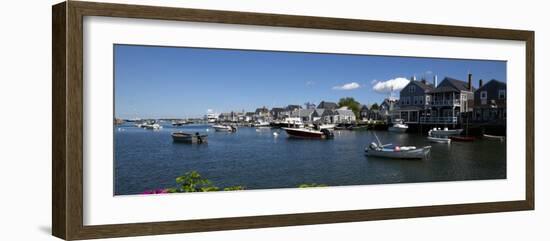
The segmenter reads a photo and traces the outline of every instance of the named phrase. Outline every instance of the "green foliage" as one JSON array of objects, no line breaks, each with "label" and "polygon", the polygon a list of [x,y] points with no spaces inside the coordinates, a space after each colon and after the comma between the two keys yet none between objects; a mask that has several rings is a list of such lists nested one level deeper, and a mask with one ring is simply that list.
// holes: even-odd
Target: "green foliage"
[{"label": "green foliage", "polygon": [[303,188],[318,187],[325,187],[328,185],[322,184],[311,183],[307,184],[307,183],[305,184],[301,184],[297,187],[299,188]]},{"label": "green foliage", "polygon": [[373,103],[375,104],[372,104],[371,109],[374,110],[378,110],[379,109],[379,105],[377,103]]},{"label": "green foliage", "polygon": [[347,107],[351,110],[352,110],[358,120],[360,116],[359,113],[361,108],[361,104],[358,102],[352,97],[344,97],[346,98],[341,98],[338,103],[339,107]]},{"label": "green foliage", "polygon": [[232,187],[227,187],[222,190],[227,191],[231,191],[240,190],[244,190],[244,187],[242,186],[230,186]]},{"label": "green foliage", "polygon": [[216,191],[220,189],[212,185],[211,181],[207,179],[202,177],[199,173],[195,171],[191,171],[186,173],[182,176],[176,178],[176,183],[180,185],[176,188],[177,192],[195,192]]}]

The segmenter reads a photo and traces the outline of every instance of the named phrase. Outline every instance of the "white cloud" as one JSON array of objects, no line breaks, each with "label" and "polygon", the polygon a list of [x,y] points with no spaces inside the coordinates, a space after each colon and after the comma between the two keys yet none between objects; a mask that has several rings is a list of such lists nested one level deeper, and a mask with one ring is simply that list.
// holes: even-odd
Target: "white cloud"
[{"label": "white cloud", "polygon": [[310,86],[315,84],[315,82],[313,81],[306,81],[306,86]]},{"label": "white cloud", "polygon": [[398,91],[402,89],[409,83],[408,79],[401,77],[397,77],[399,78],[396,78],[384,81],[380,81],[376,83],[373,87],[373,90],[380,93],[388,93],[392,91]]},{"label": "white cloud", "polygon": [[350,82],[352,83],[347,83],[343,85],[339,86],[335,86],[331,89],[338,90],[351,90],[355,89],[360,88],[360,84],[359,84],[356,82]]},{"label": "white cloud", "polygon": [[375,79],[370,82],[371,84],[372,85],[373,85],[379,81]]}]

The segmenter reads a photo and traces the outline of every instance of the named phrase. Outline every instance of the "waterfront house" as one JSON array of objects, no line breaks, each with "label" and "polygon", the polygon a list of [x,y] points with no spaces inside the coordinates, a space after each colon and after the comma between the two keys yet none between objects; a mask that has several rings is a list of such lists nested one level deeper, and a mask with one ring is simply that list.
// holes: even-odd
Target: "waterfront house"
[{"label": "waterfront house", "polygon": [[338,108],[338,105],[336,103],[332,102],[321,101],[317,107],[317,108],[322,109],[330,110],[334,110]]},{"label": "waterfront house", "polygon": [[255,112],[246,112],[244,116],[244,121],[247,122],[252,122],[254,120]]},{"label": "waterfront house", "polygon": [[400,97],[397,110],[399,118],[403,120],[406,123],[418,123],[421,117],[425,117],[429,115],[430,109],[430,104],[431,98],[430,91],[434,91],[434,86],[437,81],[437,77],[434,77],[434,84],[430,84],[424,79],[420,81],[415,80],[411,80],[400,92]]},{"label": "waterfront house", "polygon": [[506,119],[506,87],[507,87],[506,83],[501,82],[497,80],[493,79],[488,82],[484,85],[482,80],[479,80],[479,84],[480,88],[474,92],[474,102],[473,121],[483,122],[487,122],[502,121]]},{"label": "waterfront house", "polygon": [[312,121],[316,123],[323,123],[325,122],[323,118],[323,116],[325,109],[317,108],[316,108],[312,114]]},{"label": "waterfront house", "polygon": [[390,98],[386,98],[380,105],[378,109],[378,111],[379,119],[383,120],[387,122],[391,121],[396,113],[398,99]]},{"label": "waterfront house", "polygon": [[368,120],[381,120],[381,117],[379,111],[379,105],[376,103],[373,104],[369,106],[368,107],[369,112],[368,113]]},{"label": "waterfront house", "polygon": [[273,107],[270,111],[270,113],[271,117],[275,120],[281,120],[288,116],[285,114],[287,113],[285,108],[275,107]]},{"label": "waterfront house", "polygon": [[269,121],[270,119],[270,113],[268,109],[264,106],[265,107],[257,108],[255,111],[254,121]]},{"label": "waterfront house", "polygon": [[316,111],[313,109],[297,109],[293,111],[290,116],[300,118],[301,121],[305,123],[309,123],[313,122],[313,113]]},{"label": "waterfront house", "polygon": [[468,73],[468,82],[448,77],[447,77],[435,88],[429,92],[430,96],[430,101],[429,103],[430,109],[426,116],[420,118],[420,123],[437,124],[457,124],[460,116],[463,113],[471,112],[473,109],[473,96],[474,90],[471,79],[472,75]]},{"label": "waterfront house", "polygon": [[361,120],[365,121],[369,120],[369,115],[370,111],[368,106],[366,105],[362,105],[361,110],[360,108],[359,115]]},{"label": "waterfront house", "polygon": [[332,118],[332,123],[352,123],[356,121],[356,117],[354,112],[346,107],[341,107],[343,108],[336,109]]}]

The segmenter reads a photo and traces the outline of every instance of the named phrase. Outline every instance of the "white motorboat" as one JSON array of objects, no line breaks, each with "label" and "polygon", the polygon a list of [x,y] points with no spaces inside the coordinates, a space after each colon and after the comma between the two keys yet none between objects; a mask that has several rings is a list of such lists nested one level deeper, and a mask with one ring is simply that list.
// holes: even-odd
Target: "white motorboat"
[{"label": "white motorboat", "polygon": [[402,120],[399,119],[395,121],[395,122],[392,126],[388,128],[388,131],[402,133],[406,132],[408,128],[408,125],[404,124]]},{"label": "white motorboat", "polygon": [[236,132],[237,128],[235,126],[227,125],[213,125],[212,127],[216,130],[214,131],[223,132]]},{"label": "white motorboat", "polygon": [[259,121],[255,123],[254,122],[253,127],[261,128],[266,127],[270,127],[270,123],[265,121]]},{"label": "white motorboat", "polygon": [[284,127],[281,129],[285,130],[290,137],[304,138],[319,139],[326,139],[331,138],[335,135],[333,133],[330,129],[317,129],[301,127],[296,128]]},{"label": "white motorboat", "polygon": [[321,124],[319,127],[319,129],[327,129],[334,130],[336,126],[335,124]]},{"label": "white motorboat", "polygon": [[428,132],[432,136],[443,136],[458,135],[462,133],[463,129],[449,129],[446,127],[442,129],[440,128],[434,128]]},{"label": "white motorboat", "polygon": [[143,124],[142,127],[146,129],[155,130],[161,129],[163,127],[159,124],[155,123],[152,124],[148,123],[147,124]]},{"label": "white motorboat", "polygon": [[388,144],[382,145],[376,134],[374,134],[379,144],[372,142],[369,146],[365,148],[365,155],[369,156],[389,158],[400,159],[424,159],[428,158],[431,151],[431,146],[426,146],[419,148],[412,146],[396,146],[393,148],[385,148],[393,144]]}]

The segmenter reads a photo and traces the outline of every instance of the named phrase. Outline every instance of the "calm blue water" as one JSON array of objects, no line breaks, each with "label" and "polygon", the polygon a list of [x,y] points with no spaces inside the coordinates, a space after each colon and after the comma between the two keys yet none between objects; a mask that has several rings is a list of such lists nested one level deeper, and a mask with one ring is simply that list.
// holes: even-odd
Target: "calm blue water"
[{"label": "calm blue water", "polygon": [[[292,188],[304,183],[316,183],[331,186],[418,182],[493,179],[506,179],[506,142],[479,140],[472,143],[462,142],[454,142],[450,145],[444,144],[429,143],[424,136],[417,134],[400,134],[383,131],[376,132],[382,142],[403,145],[432,146],[432,154],[429,160],[404,160],[384,159],[364,156],[363,149],[375,139],[370,131],[336,131],[334,140],[308,140],[288,138],[284,130],[272,129],[260,129],[242,127],[235,133],[215,132],[206,125],[190,125],[182,127],[173,127],[169,125],[158,131],[146,130],[128,125],[121,125],[114,128],[115,146],[115,195],[137,194],[147,190],[172,187],[176,185],[175,178],[189,171],[195,170],[219,187],[242,185],[247,189]],[[197,145],[173,143],[170,134],[175,131],[198,132],[205,133],[208,127],[208,144]],[[273,136],[272,132],[280,132],[278,137]]]}]

